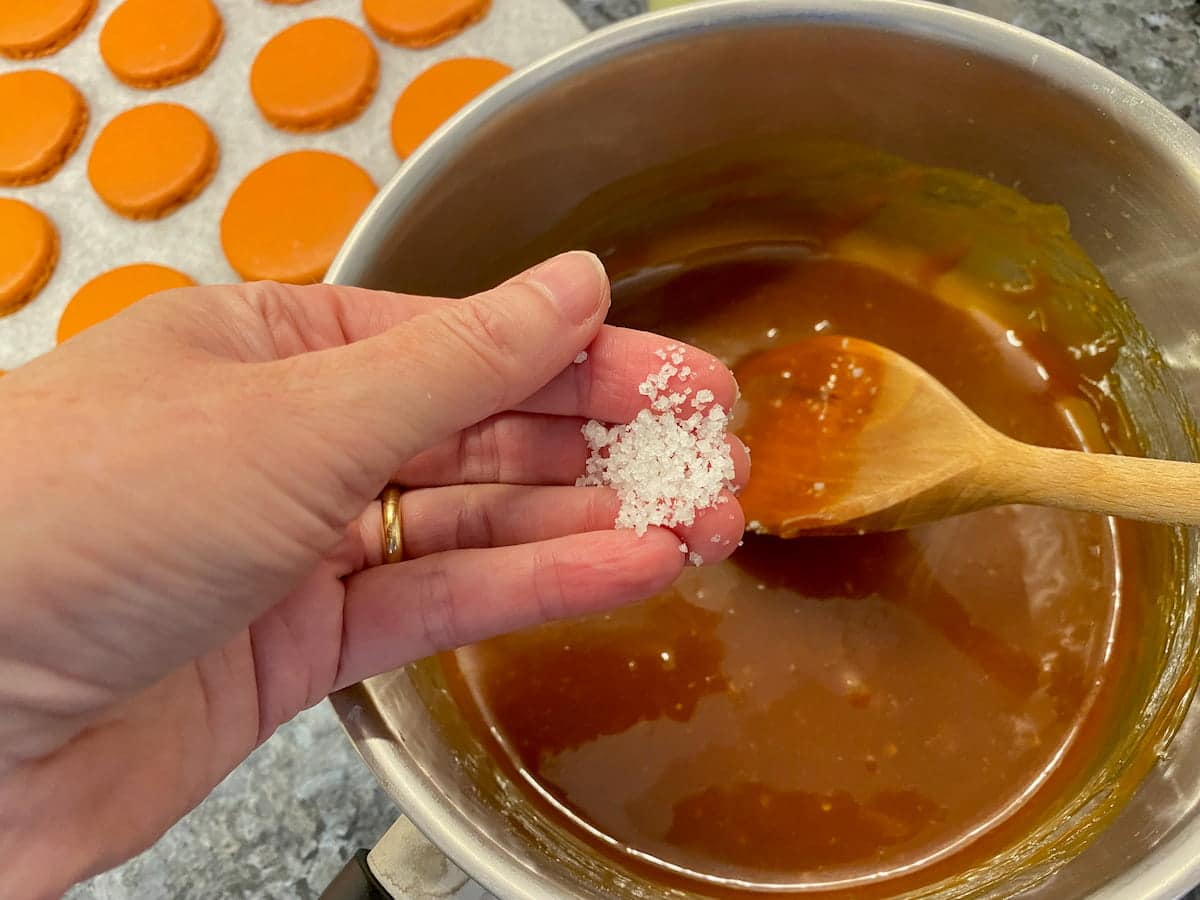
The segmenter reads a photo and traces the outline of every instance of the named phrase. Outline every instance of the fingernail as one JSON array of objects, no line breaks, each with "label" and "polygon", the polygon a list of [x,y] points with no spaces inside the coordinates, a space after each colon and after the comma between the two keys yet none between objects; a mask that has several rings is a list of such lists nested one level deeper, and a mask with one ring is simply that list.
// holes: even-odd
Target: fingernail
[{"label": "fingernail", "polygon": [[595,314],[608,293],[608,281],[603,265],[595,255],[586,251],[573,251],[559,255],[538,265],[525,275],[526,280],[542,287],[568,320],[576,324],[583,323]]}]

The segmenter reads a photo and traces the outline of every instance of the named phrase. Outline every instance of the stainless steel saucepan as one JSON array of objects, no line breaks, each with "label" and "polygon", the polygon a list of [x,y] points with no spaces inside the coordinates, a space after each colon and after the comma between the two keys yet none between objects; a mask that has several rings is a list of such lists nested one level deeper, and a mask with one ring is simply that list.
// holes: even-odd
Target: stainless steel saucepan
[{"label": "stainless steel saucepan", "polygon": [[[1175,405],[1148,395],[1143,420],[1154,453],[1194,459],[1193,442],[1177,403],[1200,412],[1200,137],[1160,105],[1109,71],[1046,40],[980,16],[907,0],[727,0],[641,17],[593,35],[501,84],[461,113],[408,161],[360,221],[329,275],[333,282],[455,297],[492,285],[554,249],[545,237],[587,198],[605,186],[729,141],[806,134],[864,144],[922,163],[975,172],[1067,209],[1077,238],[1163,350],[1163,380],[1175,390]],[[412,822],[475,880],[504,898],[686,897],[603,862],[536,814],[473,741],[427,663],[374,678],[334,696],[334,705],[363,758]],[[1175,729],[1189,698],[1198,573],[1196,536],[1185,534],[1179,544],[1184,573],[1170,618],[1174,634],[1139,726],[1157,730],[1156,760],[1123,810],[1094,840],[1082,841],[1089,821],[1098,821],[1115,788],[1093,780],[1055,844],[1016,868],[992,868],[956,896],[1174,900],[1200,879],[1200,714],[1194,711]],[[401,891],[382,844],[369,866],[383,891]],[[1137,781],[1142,772],[1121,771],[1112,778]]]}]

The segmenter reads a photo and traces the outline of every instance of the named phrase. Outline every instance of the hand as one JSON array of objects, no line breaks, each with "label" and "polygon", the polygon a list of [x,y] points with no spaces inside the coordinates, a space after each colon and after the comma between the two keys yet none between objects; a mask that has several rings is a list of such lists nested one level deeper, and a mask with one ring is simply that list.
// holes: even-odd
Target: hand
[{"label": "hand", "polygon": [[[729,553],[744,526],[737,502],[721,504],[678,533],[653,528],[643,537],[611,529],[617,502],[609,490],[572,487],[587,454],[579,426],[587,418],[626,422],[645,402],[635,386],[658,365],[663,338],[602,325],[609,303],[607,280],[595,256],[578,252],[556,258],[484,295],[453,302],[331,286],[290,287],[268,283],[178,290],[153,297],[0,380],[0,585],[0,881],[17,896],[52,894],[145,848],[280,724],[339,687],[445,648],[553,618],[584,614],[642,598],[668,585],[682,568],[681,539],[712,561]],[[391,479],[402,483],[406,562],[381,567],[379,492]],[[732,375],[698,350],[690,350],[691,367],[727,408],[735,399]],[[744,478],[745,454],[737,444],[734,458]]]}]

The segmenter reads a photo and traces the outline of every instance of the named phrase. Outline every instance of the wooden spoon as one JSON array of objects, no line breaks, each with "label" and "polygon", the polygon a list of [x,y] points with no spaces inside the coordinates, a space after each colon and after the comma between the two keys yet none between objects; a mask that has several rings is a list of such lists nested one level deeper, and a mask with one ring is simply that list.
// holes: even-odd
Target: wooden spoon
[{"label": "wooden spoon", "polygon": [[1012,439],[985,424],[941,383],[909,360],[879,345],[849,337],[821,336],[756,355],[738,367],[737,377],[752,407],[739,432],[752,451],[752,478],[741,498],[751,530],[789,538],[803,532],[846,533],[895,530],[995,505],[1020,503],[1058,507],[1144,520],[1200,526],[1200,464],[1041,448]]}]

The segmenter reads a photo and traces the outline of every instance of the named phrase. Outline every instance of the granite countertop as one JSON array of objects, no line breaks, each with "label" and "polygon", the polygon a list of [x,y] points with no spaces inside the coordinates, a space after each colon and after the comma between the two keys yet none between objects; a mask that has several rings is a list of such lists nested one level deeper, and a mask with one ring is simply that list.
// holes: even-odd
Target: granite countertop
[{"label": "granite countertop", "polygon": [[[398,815],[396,809],[357,758],[326,702],[285,725],[219,786],[210,797],[144,855],[69,892],[70,900],[119,900],[152,898],[316,898],[355,849],[371,846]],[[1200,3],[1195,0],[1093,0],[1083,5],[1076,0],[958,0],[950,5],[986,13],[1039,33],[1092,57],[1150,92],[1195,127],[1200,128]],[[643,0],[568,0],[588,26],[598,27],[644,10]]]}]

